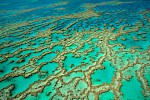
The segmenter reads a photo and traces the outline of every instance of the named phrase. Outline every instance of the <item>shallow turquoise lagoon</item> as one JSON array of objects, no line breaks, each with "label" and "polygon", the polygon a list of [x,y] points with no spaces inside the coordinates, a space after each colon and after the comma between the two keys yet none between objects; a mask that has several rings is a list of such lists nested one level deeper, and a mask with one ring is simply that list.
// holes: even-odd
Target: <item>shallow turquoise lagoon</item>
[{"label": "shallow turquoise lagoon", "polygon": [[106,61],[103,63],[104,69],[100,69],[93,72],[91,76],[92,84],[95,85],[100,85],[105,83],[106,84],[110,84],[114,75],[114,73],[115,69],[111,66],[109,61]]},{"label": "shallow turquoise lagoon", "polygon": [[76,100],[150,100],[150,0],[0,0],[0,100]]}]

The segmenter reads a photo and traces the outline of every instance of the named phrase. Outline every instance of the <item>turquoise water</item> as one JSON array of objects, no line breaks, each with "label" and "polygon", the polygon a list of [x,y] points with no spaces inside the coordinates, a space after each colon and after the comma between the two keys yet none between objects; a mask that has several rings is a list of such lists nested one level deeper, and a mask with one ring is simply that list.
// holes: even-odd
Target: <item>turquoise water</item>
[{"label": "turquoise water", "polygon": [[115,71],[113,67],[111,66],[109,61],[106,61],[103,63],[104,69],[95,70],[92,74],[91,77],[92,81],[92,85],[100,85],[105,83],[110,84],[112,81],[112,79],[114,75],[114,71]]},{"label": "turquoise water", "polygon": [[150,100],[150,0],[12,0],[1,0],[0,3],[0,100],[68,100]]}]

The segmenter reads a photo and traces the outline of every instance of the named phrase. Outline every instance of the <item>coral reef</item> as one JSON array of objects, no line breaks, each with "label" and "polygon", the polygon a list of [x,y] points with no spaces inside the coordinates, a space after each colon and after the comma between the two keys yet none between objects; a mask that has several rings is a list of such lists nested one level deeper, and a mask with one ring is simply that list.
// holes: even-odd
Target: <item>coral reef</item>
[{"label": "coral reef", "polygon": [[[147,7],[150,2],[138,1],[131,2],[111,1],[110,2],[86,3],[82,4],[75,8],[75,10],[70,9],[74,4],[79,3],[78,1],[70,0],[65,2],[63,1],[32,8],[18,10],[1,10],[0,13],[1,17],[0,20],[7,18],[6,22],[0,22],[0,97],[1,100],[23,100],[21,99],[32,100],[40,99],[45,100],[49,99],[54,100],[68,100],[77,99],[92,100],[127,99],[150,99],[150,25],[150,11]],[[20,18],[15,23],[10,20],[17,20],[16,17]],[[33,3],[39,2],[41,0],[33,0]],[[48,12],[46,11],[53,9],[53,13]],[[27,20],[23,18],[28,16],[31,17]],[[41,16],[36,17],[39,12]],[[5,15],[3,11],[9,14]],[[0,6],[7,6],[1,4]],[[135,8],[139,7],[139,9]]]}]

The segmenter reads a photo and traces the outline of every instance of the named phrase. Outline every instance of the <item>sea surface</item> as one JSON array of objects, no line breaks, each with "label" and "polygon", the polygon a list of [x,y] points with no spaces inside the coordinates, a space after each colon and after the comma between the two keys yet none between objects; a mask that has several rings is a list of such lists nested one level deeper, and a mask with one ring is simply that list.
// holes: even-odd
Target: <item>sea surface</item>
[{"label": "sea surface", "polygon": [[0,0],[0,100],[150,100],[150,0]]}]

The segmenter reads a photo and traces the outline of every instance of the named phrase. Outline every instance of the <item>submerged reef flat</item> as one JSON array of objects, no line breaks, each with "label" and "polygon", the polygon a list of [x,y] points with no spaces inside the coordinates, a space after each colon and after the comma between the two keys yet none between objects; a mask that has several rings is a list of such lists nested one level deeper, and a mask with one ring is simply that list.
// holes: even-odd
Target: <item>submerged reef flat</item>
[{"label": "submerged reef flat", "polygon": [[150,100],[150,0],[12,0],[1,0],[0,3],[0,100],[76,100]]}]

